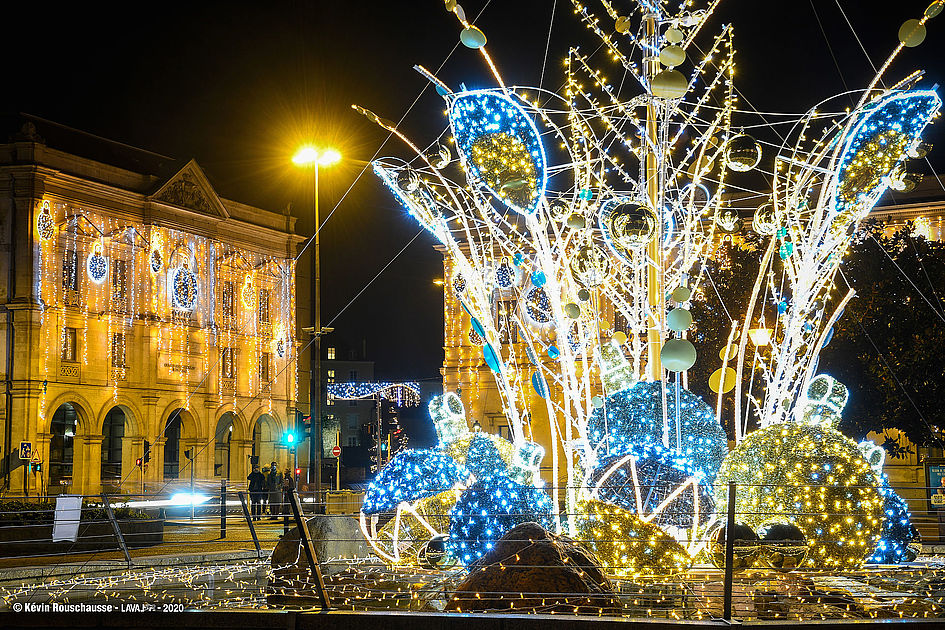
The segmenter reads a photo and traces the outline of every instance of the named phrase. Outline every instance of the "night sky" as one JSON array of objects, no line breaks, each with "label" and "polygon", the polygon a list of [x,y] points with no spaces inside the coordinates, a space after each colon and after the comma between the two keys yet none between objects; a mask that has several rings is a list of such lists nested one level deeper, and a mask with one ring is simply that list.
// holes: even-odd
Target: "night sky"
[{"label": "night sky", "polygon": [[[402,128],[423,147],[444,127],[443,102],[412,67],[416,62],[435,70],[448,58],[439,76],[454,88],[494,86],[477,53],[457,45],[460,26],[439,0],[393,2],[340,0],[312,2],[87,3],[71,3],[55,9],[41,2],[5,6],[4,66],[1,110],[25,112],[185,161],[195,157],[222,196],[278,211],[292,202],[301,233],[311,234],[311,182],[288,162],[296,146],[308,140],[337,147],[347,159],[321,178],[322,217],[327,215],[382,144],[386,134],[349,108],[355,102],[397,122],[423,90],[422,96],[406,116]],[[379,378],[436,379],[442,360],[442,295],[432,279],[442,276],[441,262],[430,237],[423,233],[342,313],[343,308],[419,231],[368,169],[339,205],[322,232],[323,322],[334,326],[337,342],[359,347],[364,339]],[[833,94],[865,86],[873,72],[835,0],[724,0],[705,35],[712,35],[721,23],[734,22],[737,51],[736,85],[759,111],[800,112]],[[535,85],[541,79],[546,40],[555,7],[544,86],[557,89],[563,78],[561,61],[572,43],[590,53],[597,45],[574,17],[570,0],[465,0],[461,4],[489,38],[489,49],[509,84]],[[896,33],[903,20],[920,16],[928,1],[903,0],[895,3],[839,0],[874,64],[880,65],[896,43]],[[888,77],[897,78],[917,67],[929,71],[922,87],[945,82],[942,41],[945,30],[945,15],[930,21],[927,42],[901,56]],[[945,164],[942,122],[933,131],[935,165]],[[390,141],[378,155],[408,156],[402,147]]]}]

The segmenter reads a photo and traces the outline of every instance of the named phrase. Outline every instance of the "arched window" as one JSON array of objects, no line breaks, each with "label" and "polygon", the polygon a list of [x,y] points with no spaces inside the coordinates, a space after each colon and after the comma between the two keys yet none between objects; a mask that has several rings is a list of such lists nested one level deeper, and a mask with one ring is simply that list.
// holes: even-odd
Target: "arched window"
[{"label": "arched window", "polygon": [[122,442],[125,426],[125,412],[119,407],[114,407],[108,413],[103,424],[103,438],[101,450],[101,479],[103,484],[117,485],[121,482]]},{"label": "arched window", "polygon": [[56,491],[61,485],[61,481],[71,481],[73,473],[73,442],[77,425],[77,417],[74,407],[67,402],[58,407],[51,422],[50,431],[51,435],[49,461],[50,491]]},{"label": "arched window", "polygon": [[254,426],[252,451],[253,455],[259,457],[259,462],[261,466],[266,466],[276,460],[275,453],[276,442],[278,438],[276,421],[270,416],[263,415],[259,417]]},{"label": "arched window", "polygon": [[178,479],[180,471],[180,448],[181,428],[182,424],[180,416],[181,410],[179,409],[174,411],[168,419],[164,434],[165,439],[164,450],[164,479]]},{"label": "arched window", "polygon": [[228,478],[230,473],[230,445],[233,429],[233,415],[231,411],[223,414],[218,422],[215,433],[215,438],[214,475]]}]

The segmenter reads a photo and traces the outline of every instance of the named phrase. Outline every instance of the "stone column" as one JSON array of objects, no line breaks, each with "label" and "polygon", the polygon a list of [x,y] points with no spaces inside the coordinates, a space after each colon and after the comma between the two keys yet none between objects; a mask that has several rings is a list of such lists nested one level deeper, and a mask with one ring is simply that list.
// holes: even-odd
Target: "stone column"
[{"label": "stone column", "polygon": [[76,435],[73,444],[73,477],[72,492],[85,495],[98,494],[102,491],[101,484],[101,447],[104,435]]},{"label": "stone column", "polygon": [[166,440],[163,435],[151,445],[150,451],[151,455],[149,465],[145,475],[146,487],[146,492],[149,492],[159,487],[164,478],[165,447]]},{"label": "stone column", "polygon": [[249,458],[252,453],[253,441],[246,439],[241,440],[235,439],[231,439],[230,445],[229,464],[229,480],[232,487],[239,489],[245,488],[246,482],[246,478],[252,469]]},{"label": "stone column", "polygon": [[138,436],[130,437],[126,436],[122,442],[121,491],[125,493],[134,494],[138,494],[142,493],[143,470],[137,467],[136,462],[138,458],[143,458],[144,452],[144,436]]}]

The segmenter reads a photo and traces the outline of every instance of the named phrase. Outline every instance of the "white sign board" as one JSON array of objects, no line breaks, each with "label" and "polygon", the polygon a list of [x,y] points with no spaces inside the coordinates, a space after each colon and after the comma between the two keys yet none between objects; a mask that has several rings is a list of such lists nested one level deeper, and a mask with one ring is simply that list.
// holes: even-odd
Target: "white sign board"
[{"label": "white sign board", "polygon": [[56,502],[55,515],[52,533],[52,542],[67,541],[76,542],[81,515],[82,497],[78,495],[58,495]]}]

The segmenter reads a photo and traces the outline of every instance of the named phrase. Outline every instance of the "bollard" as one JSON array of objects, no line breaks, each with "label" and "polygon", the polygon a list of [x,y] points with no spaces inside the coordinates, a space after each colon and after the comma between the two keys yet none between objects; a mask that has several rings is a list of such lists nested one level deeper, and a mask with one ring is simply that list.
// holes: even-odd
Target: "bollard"
[{"label": "bollard", "polygon": [[732,615],[733,582],[735,529],[735,509],[736,485],[733,481],[728,484],[728,507],[726,529],[723,595],[723,620],[731,623]]},{"label": "bollard", "polygon": [[220,538],[222,539],[226,538],[227,513],[226,512],[227,509],[226,504],[227,499],[226,492],[226,478],[221,479],[220,494]]}]

